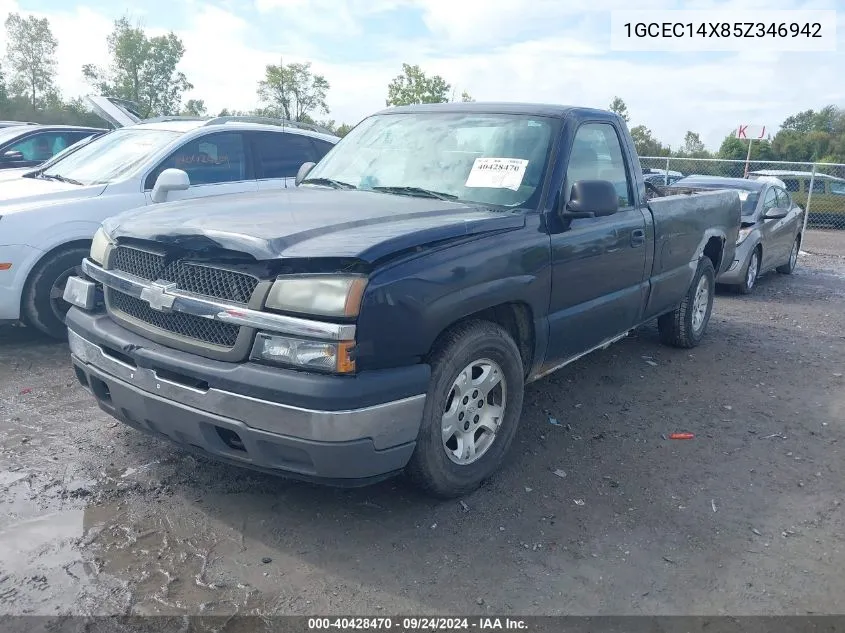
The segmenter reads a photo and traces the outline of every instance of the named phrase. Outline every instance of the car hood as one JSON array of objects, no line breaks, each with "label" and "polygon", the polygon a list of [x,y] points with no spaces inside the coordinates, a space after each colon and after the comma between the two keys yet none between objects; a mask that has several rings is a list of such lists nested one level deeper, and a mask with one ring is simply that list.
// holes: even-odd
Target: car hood
[{"label": "car hood", "polygon": [[38,168],[30,167],[24,167],[22,168],[12,168],[4,169],[0,170],[0,182],[17,179],[18,178],[25,174],[33,171]]},{"label": "car hood", "polygon": [[0,187],[0,215],[9,215],[30,209],[58,204],[71,200],[96,197],[102,193],[107,185],[98,185],[82,186],[39,178],[29,178],[19,177],[4,181]]},{"label": "car hood", "polygon": [[222,249],[246,253],[260,260],[321,257],[355,258],[371,263],[393,254],[420,246],[487,232],[513,230],[524,225],[524,215],[478,205],[363,191],[299,187],[286,190],[216,196],[198,200],[160,204],[144,210],[133,210],[108,219],[102,226],[118,242],[126,238],[149,240],[176,245],[195,251]]}]

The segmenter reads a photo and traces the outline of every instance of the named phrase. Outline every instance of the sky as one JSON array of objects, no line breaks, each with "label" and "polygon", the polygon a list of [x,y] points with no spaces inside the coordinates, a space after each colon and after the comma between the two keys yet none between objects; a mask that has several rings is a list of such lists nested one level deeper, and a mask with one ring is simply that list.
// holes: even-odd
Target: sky
[{"label": "sky", "polygon": [[[616,94],[627,103],[632,125],[644,124],[665,144],[679,147],[687,130],[698,132],[709,149],[717,149],[723,138],[741,123],[761,124],[775,130],[789,114],[834,103],[845,108],[845,0],[638,0],[635,6],[629,0],[445,0],[79,0],[0,0],[0,19],[10,12],[48,17],[58,42],[58,84],[65,98],[91,93],[81,74],[82,64],[108,61],[106,40],[115,19],[127,14],[152,36],[173,30],[187,47],[180,68],[196,87],[184,97],[203,99],[212,114],[223,108],[249,110],[259,105],[256,88],[268,63],[311,61],[313,70],[325,76],[330,85],[327,101],[331,112],[315,117],[353,124],[385,106],[388,82],[401,71],[402,62],[420,65],[427,74],[440,74],[453,88],[456,100],[465,89],[478,101],[528,101],[606,108]],[[610,11],[635,8],[713,9],[729,18],[731,9],[752,9],[763,18],[771,9],[838,9],[837,52],[621,52],[610,50]],[[5,49],[5,33],[0,29],[0,55]]]}]

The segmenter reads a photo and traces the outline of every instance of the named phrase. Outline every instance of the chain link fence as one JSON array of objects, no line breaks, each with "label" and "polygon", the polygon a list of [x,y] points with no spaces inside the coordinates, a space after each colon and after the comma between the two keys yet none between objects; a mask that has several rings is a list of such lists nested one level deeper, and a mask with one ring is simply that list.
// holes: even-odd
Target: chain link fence
[{"label": "chain link fence", "polygon": [[668,180],[668,185],[683,176],[694,175],[705,175],[743,178],[748,177],[772,176],[782,181],[795,202],[807,211],[807,228],[845,230],[845,164],[825,163],[808,163],[772,161],[751,161],[746,165],[744,160],[682,158],[670,157],[641,157],[641,165],[647,178],[659,185]]}]

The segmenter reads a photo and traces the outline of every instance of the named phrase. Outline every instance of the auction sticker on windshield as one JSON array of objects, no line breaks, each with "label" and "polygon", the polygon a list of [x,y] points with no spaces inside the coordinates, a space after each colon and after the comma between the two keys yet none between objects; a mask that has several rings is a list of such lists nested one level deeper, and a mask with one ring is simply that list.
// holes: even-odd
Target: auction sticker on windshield
[{"label": "auction sticker on windshield", "polygon": [[466,187],[510,189],[517,191],[521,184],[529,161],[525,159],[505,158],[486,158],[476,158],[465,183]]}]

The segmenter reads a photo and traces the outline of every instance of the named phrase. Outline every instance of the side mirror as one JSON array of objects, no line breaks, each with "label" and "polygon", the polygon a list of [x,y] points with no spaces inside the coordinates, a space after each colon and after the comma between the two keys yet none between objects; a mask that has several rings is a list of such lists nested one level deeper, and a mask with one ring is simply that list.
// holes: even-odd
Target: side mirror
[{"label": "side mirror", "polygon": [[777,220],[785,218],[788,214],[788,210],[786,209],[774,207],[770,209],[764,213],[763,218],[767,220]]},{"label": "side mirror", "polygon": [[24,157],[23,152],[12,150],[5,152],[2,156],[2,162],[15,162],[24,161]]},{"label": "side mirror", "polygon": [[189,176],[185,171],[177,169],[170,168],[162,171],[157,178],[151,194],[152,200],[155,203],[165,202],[169,192],[176,191],[187,190],[190,186]]},{"label": "side mirror", "polygon": [[619,205],[619,197],[615,187],[611,182],[602,180],[582,180],[574,183],[571,190],[570,200],[561,212],[561,216],[565,219],[572,219],[592,217],[602,217],[612,215],[618,211]]},{"label": "side mirror", "polygon": [[305,162],[299,169],[295,178],[295,185],[298,186],[301,184],[302,180],[304,180],[308,173],[312,170],[316,163],[312,162]]}]

